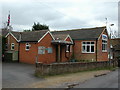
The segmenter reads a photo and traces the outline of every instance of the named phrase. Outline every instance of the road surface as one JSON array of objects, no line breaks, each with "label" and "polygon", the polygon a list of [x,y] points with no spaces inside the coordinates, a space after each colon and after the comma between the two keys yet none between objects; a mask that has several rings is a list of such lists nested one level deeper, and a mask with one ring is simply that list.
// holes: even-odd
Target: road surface
[{"label": "road surface", "polygon": [[36,83],[43,80],[45,79],[37,78],[34,76],[35,69],[35,67],[36,66],[27,64],[19,63],[3,63],[2,66],[2,87],[5,88],[27,88],[28,86],[29,85],[33,83]]},{"label": "road surface", "polygon": [[97,77],[94,78],[87,81],[76,86],[73,87],[75,88],[118,88],[118,75],[120,78],[120,74],[119,76],[118,73],[120,70],[120,69],[118,69],[116,70],[111,72],[106,75],[101,76]]}]

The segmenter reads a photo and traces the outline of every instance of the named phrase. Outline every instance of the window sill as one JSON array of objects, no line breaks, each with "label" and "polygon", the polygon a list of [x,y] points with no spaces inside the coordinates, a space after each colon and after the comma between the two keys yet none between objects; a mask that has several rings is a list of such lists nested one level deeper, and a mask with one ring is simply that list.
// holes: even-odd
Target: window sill
[{"label": "window sill", "polygon": [[27,48],[26,51],[29,51]]},{"label": "window sill", "polygon": [[70,51],[65,51],[68,52]]},{"label": "window sill", "polygon": [[106,53],[108,51],[103,51],[101,52]]},{"label": "window sill", "polygon": [[84,54],[94,54],[96,52],[81,52]]}]

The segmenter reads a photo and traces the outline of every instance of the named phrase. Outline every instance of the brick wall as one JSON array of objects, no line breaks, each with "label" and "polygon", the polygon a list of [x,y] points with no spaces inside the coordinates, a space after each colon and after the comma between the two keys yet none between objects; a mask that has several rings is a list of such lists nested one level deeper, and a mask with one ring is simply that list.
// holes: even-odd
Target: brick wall
[{"label": "brick wall", "polygon": [[[18,51],[19,44],[13,36],[9,34],[6,39],[6,43],[8,44],[8,40],[9,40],[10,45],[9,43],[8,48],[7,50],[11,50],[11,43],[14,43],[15,45],[14,50],[11,51]],[[8,39],[8,38],[9,38],[10,39]]]},{"label": "brick wall", "polygon": [[[52,53],[48,53],[46,49],[45,54],[39,54],[38,56],[38,60],[39,62],[48,63],[56,62],[56,47],[55,46],[51,44],[52,38],[49,33],[36,45],[39,46],[44,46],[46,48],[51,47],[52,49]],[[37,52],[38,52],[38,51],[37,50]]]},{"label": "brick wall", "polygon": [[37,53],[37,44],[33,43],[28,43],[31,45],[30,50],[25,50],[25,44],[27,43],[20,43],[20,48],[19,57],[19,61],[24,63],[35,64],[35,61]]},{"label": "brick wall", "polygon": [[[36,60],[36,56],[38,58],[38,62],[47,63],[51,63],[56,61],[56,54],[55,47],[51,44],[52,38],[49,33],[38,43],[30,43],[30,46],[31,44],[30,50],[26,51],[25,48],[25,44],[27,43],[20,43],[20,62],[28,63],[31,64],[35,64]],[[38,54],[38,47],[40,46],[44,46],[46,48],[51,47],[53,52],[52,53],[48,53],[46,49],[45,52],[45,54]]]},{"label": "brick wall", "polygon": [[[110,59],[108,57],[110,45],[109,44],[109,38],[108,41],[107,48],[107,52],[102,52],[102,37],[101,35],[97,43],[97,61],[108,61]],[[101,34],[103,34],[108,35],[106,31]]]},{"label": "brick wall", "polygon": [[[87,60],[100,61],[108,61],[109,60],[108,56],[109,52],[109,39],[108,42],[108,47],[107,45],[108,49],[107,52],[102,52],[102,35],[101,35],[97,42],[97,49],[96,46],[96,40],[90,40],[89,41],[94,41],[95,45],[95,53],[82,53],[82,42],[83,40],[78,40],[74,40],[75,45],[74,46],[74,54],[76,59],[79,60]],[[101,34],[106,34],[107,36],[107,32],[106,31]],[[84,40],[85,41],[88,41],[88,40]]]},{"label": "brick wall", "polygon": [[35,72],[37,75],[44,75],[42,76],[47,75],[53,75],[65,73],[75,72],[89,70],[93,69],[100,68],[108,67],[109,66],[109,62],[104,62],[106,61],[102,62],[94,62],[84,63],[76,62],[72,63],[74,62],[70,63],[70,62],[65,63],[61,63],[47,64],[38,64]]},{"label": "brick wall", "polygon": [[[74,43],[75,41],[74,50],[74,54],[76,59],[79,60],[92,60],[96,61],[96,53],[82,53],[82,42],[84,41],[81,40],[75,40]],[[95,40],[94,43],[96,44]],[[84,42],[85,41],[86,41],[85,39]],[[87,41],[88,41],[89,40],[87,40]]]}]

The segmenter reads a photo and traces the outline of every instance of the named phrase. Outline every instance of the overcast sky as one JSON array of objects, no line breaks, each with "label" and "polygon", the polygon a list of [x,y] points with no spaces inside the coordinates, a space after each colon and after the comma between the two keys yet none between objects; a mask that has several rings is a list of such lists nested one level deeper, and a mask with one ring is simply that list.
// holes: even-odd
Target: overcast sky
[{"label": "overcast sky", "polygon": [[39,22],[42,24],[50,25],[49,26],[51,31],[52,30],[62,30],[71,29],[88,28],[97,27],[106,25],[106,21],[105,18],[108,18],[108,25],[112,23],[114,23],[114,26],[110,28],[117,30],[118,22],[118,1],[120,0],[1,0],[0,3],[1,3],[2,13],[0,17],[2,17],[2,25],[3,27],[3,23],[7,21],[7,19],[9,11],[10,9],[11,21],[10,23],[15,31],[21,31],[25,29],[31,29],[34,22]]}]

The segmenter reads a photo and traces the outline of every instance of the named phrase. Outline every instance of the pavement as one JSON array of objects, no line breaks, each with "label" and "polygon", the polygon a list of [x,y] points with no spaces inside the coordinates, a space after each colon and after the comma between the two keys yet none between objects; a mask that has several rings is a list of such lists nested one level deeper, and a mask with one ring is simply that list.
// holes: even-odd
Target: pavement
[{"label": "pavement", "polygon": [[35,70],[35,66],[34,65],[19,63],[3,63],[2,66],[2,88],[27,88],[28,86],[29,85],[33,83],[38,82],[43,80],[45,79],[35,77],[34,74]]}]

